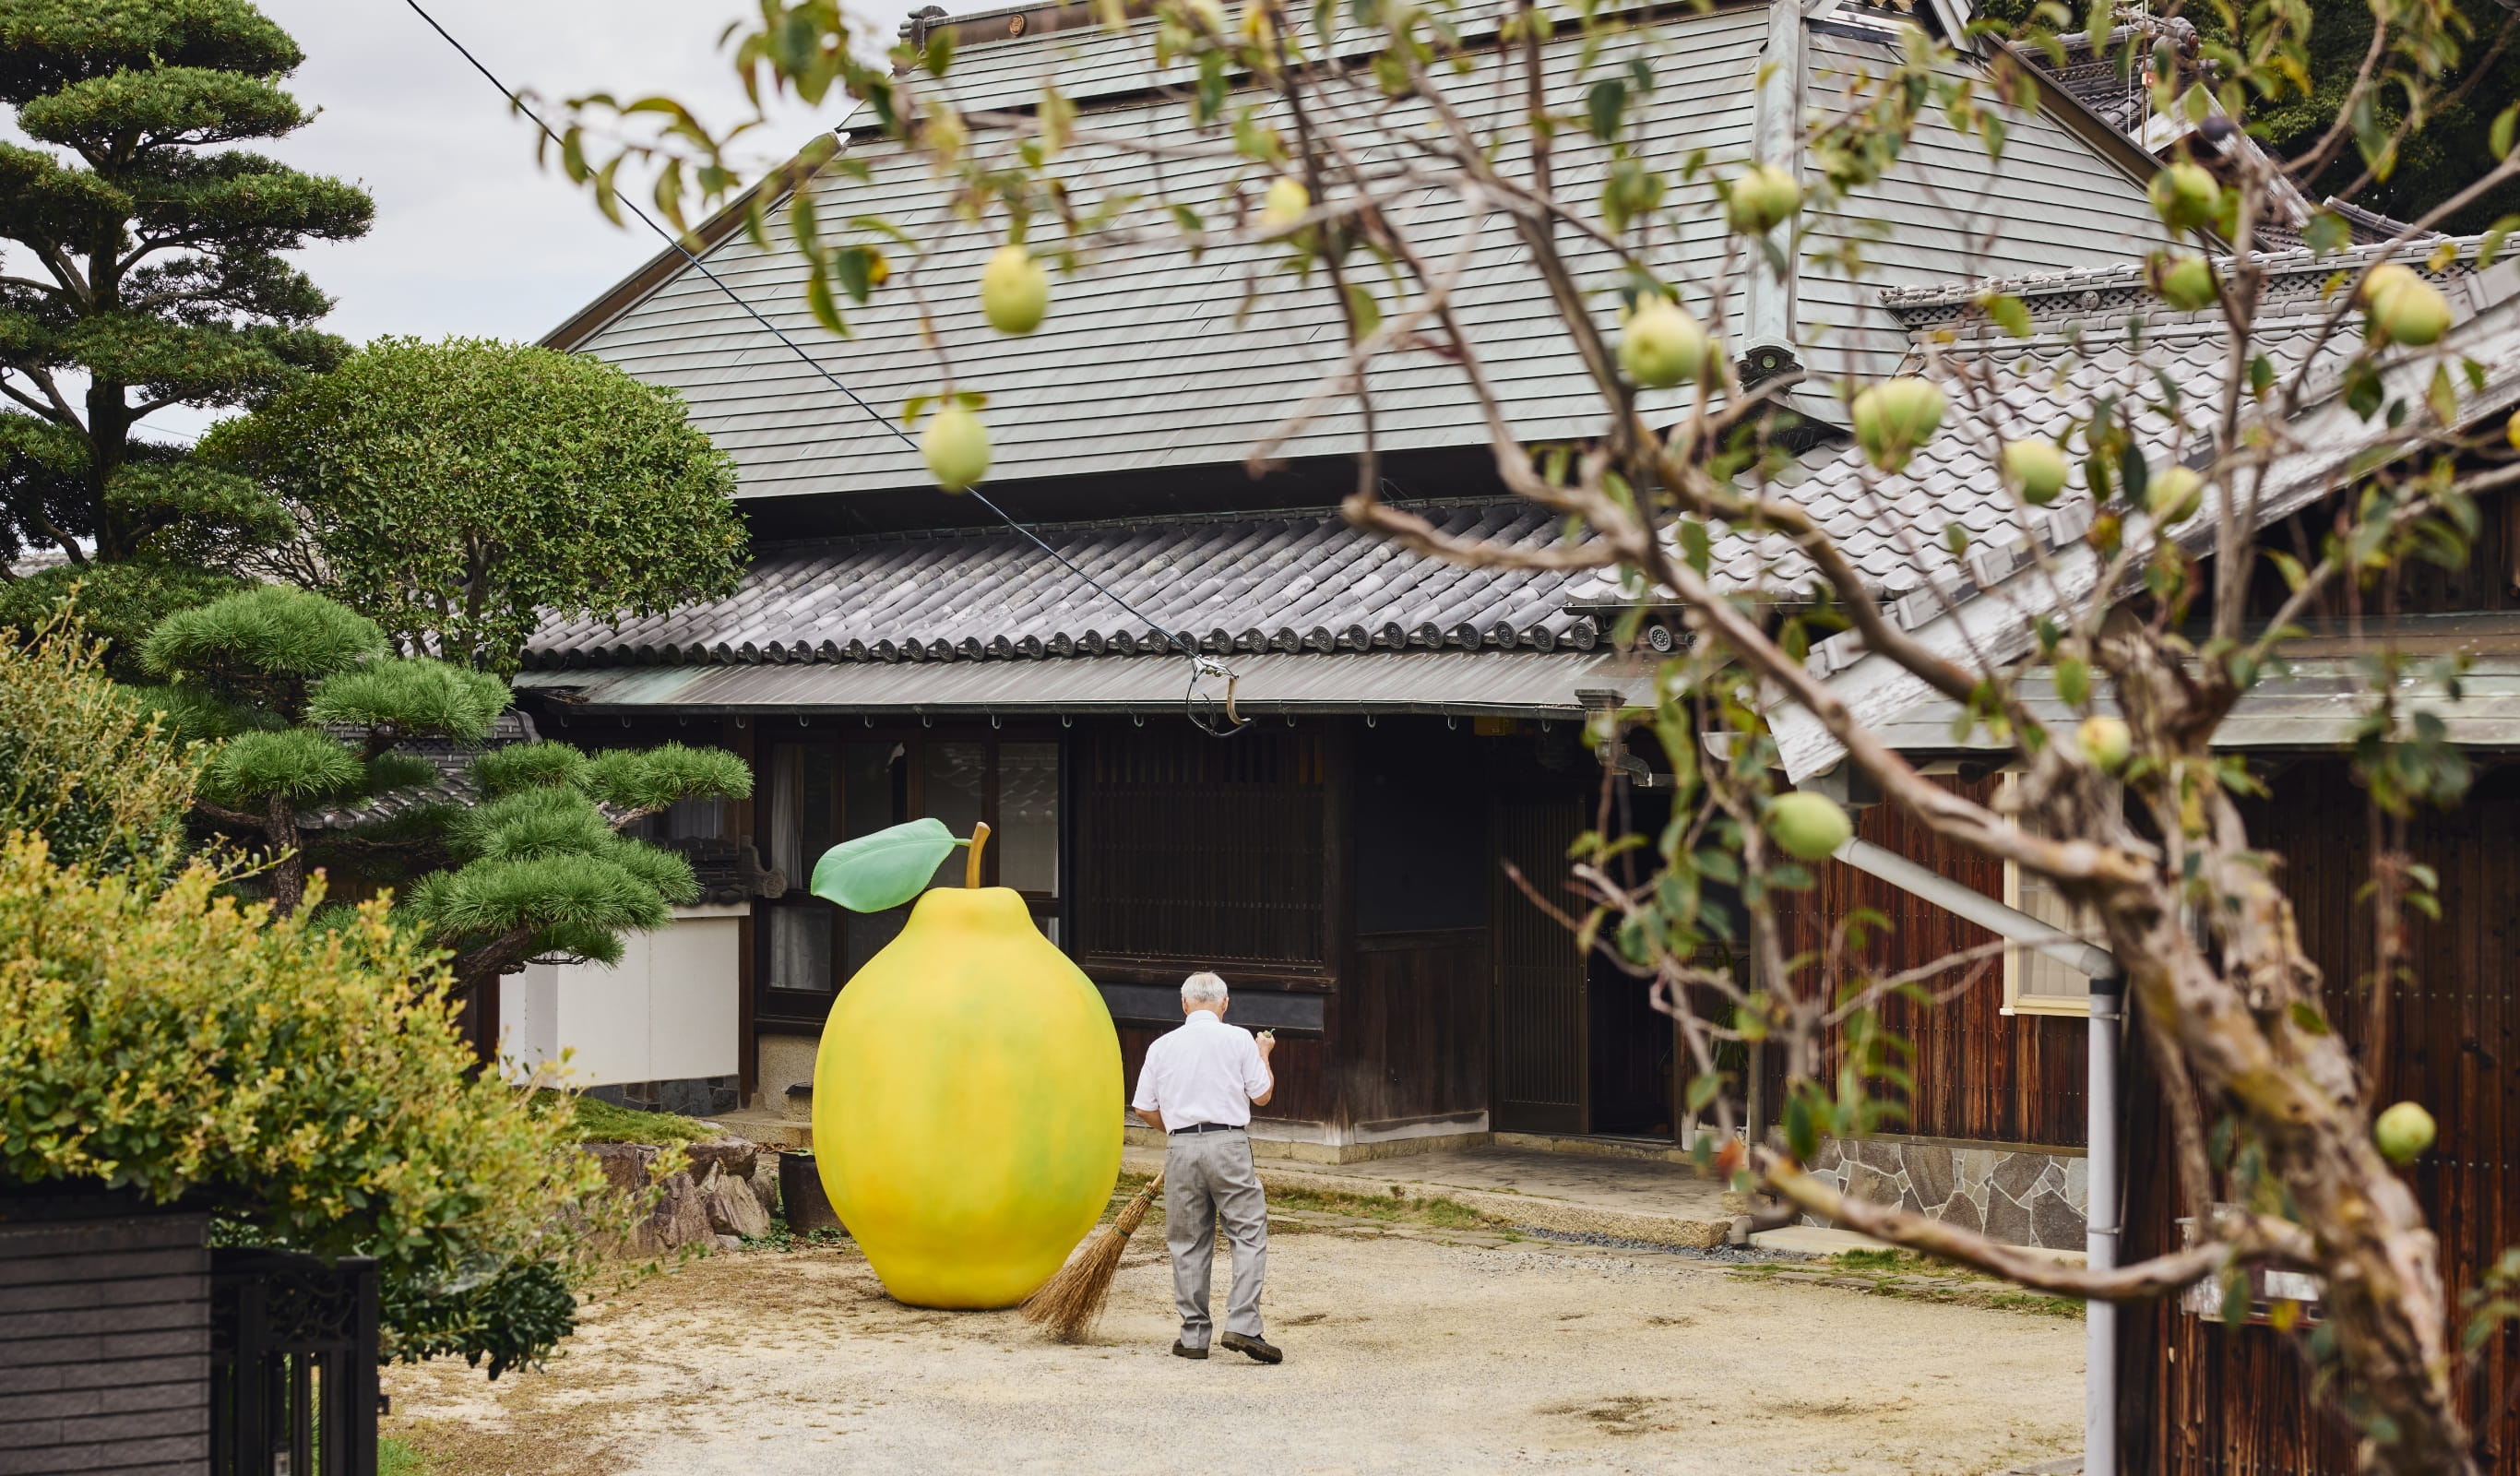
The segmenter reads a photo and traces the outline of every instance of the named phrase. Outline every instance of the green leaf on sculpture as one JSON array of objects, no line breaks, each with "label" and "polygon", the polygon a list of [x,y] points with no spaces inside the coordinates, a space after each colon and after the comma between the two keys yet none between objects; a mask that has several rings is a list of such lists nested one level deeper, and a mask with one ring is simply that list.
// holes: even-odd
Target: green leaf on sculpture
[{"label": "green leaf on sculpture", "polygon": [[883,829],[832,847],[815,865],[810,889],[813,894],[858,913],[877,913],[898,907],[916,898],[959,843],[941,820],[926,818]]}]

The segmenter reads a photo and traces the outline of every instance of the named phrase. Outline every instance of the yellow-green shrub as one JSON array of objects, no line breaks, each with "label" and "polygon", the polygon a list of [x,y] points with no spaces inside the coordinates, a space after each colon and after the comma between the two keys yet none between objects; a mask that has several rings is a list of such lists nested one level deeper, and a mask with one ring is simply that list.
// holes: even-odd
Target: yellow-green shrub
[{"label": "yellow-green shrub", "polygon": [[[442,969],[373,903],[323,925],[218,895],[219,873],[197,864],[156,889],[125,876],[55,867],[41,839],[19,833],[0,843],[0,1181],[86,1180],[137,1190],[159,1202],[202,1195],[249,1239],[325,1254],[374,1254],[397,1301],[435,1297],[562,1255],[575,1202],[602,1182],[591,1160],[572,1149],[569,1118],[484,1071],[453,1024]],[[475,1352],[475,1340],[428,1332],[416,1352]],[[495,1366],[549,1346],[540,1335],[492,1359]]]},{"label": "yellow-green shrub", "polygon": [[22,639],[0,640],[0,831],[22,829],[43,834],[62,863],[118,870],[137,864],[148,870],[169,864],[182,840],[182,821],[206,756],[202,747],[176,742],[151,713],[104,672],[101,643],[91,639],[71,614],[53,613]]}]

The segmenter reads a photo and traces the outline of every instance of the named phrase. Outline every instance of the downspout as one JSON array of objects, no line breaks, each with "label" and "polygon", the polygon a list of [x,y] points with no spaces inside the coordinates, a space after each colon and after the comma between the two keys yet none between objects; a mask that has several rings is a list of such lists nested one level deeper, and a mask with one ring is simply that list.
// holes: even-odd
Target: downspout
[{"label": "downspout", "polygon": [[[2088,1028],[2087,1143],[2088,1147],[2087,1269],[2096,1273],[2118,1266],[2123,1214],[2120,1158],[2119,1058],[2124,1008],[2124,979],[2113,971],[2092,977]],[[2085,1471],[2095,1476],[2118,1476],[2120,1465],[2117,1412],[2119,1308],[2111,1302],[2087,1301],[2087,1341]]]},{"label": "downspout", "polygon": [[2117,976],[2116,961],[2104,950],[1871,841],[1853,837],[1834,853],[1836,859],[1998,934],[2093,978]]},{"label": "downspout", "polygon": [[[1838,860],[2091,977],[2087,1095],[2087,1267],[2095,1272],[2116,1268],[2121,1230],[2119,1062],[2124,991],[2117,961],[2104,950],[1874,843],[1854,837],[1833,853]],[[2084,1472],[2089,1476],[2120,1476],[2117,1414],[2119,1317],[2114,1303],[2088,1301]]]},{"label": "downspout", "polygon": [[[1762,55],[1754,99],[1751,145],[1754,161],[1778,167],[1801,179],[1801,119],[1805,59],[1804,0],[1771,0],[1767,40]],[[1794,362],[1796,343],[1794,278],[1799,269],[1791,222],[1777,228],[1768,239],[1790,264],[1782,279],[1769,272],[1764,250],[1752,248],[1744,277],[1742,346],[1750,380],[1766,378]]]}]

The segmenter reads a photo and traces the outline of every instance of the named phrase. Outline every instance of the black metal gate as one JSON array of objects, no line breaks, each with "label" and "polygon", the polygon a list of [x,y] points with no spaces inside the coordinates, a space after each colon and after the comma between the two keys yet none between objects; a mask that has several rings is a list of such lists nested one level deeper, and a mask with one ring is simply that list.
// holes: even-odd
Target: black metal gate
[{"label": "black metal gate", "polygon": [[374,1259],[348,1256],[330,1266],[314,1257],[272,1250],[217,1249],[212,1251],[211,1466],[212,1476],[374,1476],[378,1468],[378,1283]]}]

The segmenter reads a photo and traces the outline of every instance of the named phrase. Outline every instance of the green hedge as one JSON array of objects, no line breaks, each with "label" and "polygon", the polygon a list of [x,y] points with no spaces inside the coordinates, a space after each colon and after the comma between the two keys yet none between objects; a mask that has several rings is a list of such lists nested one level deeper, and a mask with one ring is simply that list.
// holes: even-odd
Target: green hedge
[{"label": "green hedge", "polygon": [[[24,1183],[88,1179],[164,1201],[201,1194],[254,1240],[327,1255],[374,1254],[408,1326],[393,1348],[409,1357],[458,1351],[501,1365],[537,1355],[567,1328],[555,1299],[580,1198],[602,1185],[596,1165],[575,1148],[571,1118],[483,1070],[454,1025],[441,968],[375,904],[321,927],[218,894],[221,873],[197,864],[158,890],[125,876],[53,866],[43,841],[21,833],[0,842],[0,1178]],[[534,1313],[527,1327],[492,1327],[473,1312],[484,1289]]]}]

